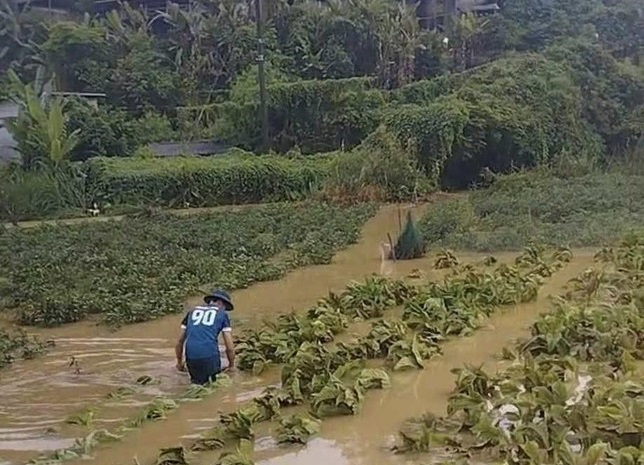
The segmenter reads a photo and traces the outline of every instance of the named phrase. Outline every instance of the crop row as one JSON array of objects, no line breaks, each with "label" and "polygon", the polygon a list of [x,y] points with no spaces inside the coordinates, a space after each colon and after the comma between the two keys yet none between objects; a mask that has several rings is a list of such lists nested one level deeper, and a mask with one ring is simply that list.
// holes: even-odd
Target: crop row
[{"label": "crop row", "polygon": [[309,264],[329,263],[335,251],[356,241],[363,223],[377,210],[374,205],[366,204],[344,208],[318,203],[284,204],[252,207],[237,211],[223,211],[181,217],[167,213],[127,217],[121,221],[97,222],[74,225],[46,226],[34,229],[11,229],[0,235],[0,308],[15,310],[19,322],[28,325],[52,326],[81,320],[90,314],[101,314],[107,323],[114,325],[144,321],[180,311],[186,297],[201,291],[200,286],[209,285],[232,289],[243,288],[255,282],[277,279],[290,269]]},{"label": "crop row", "polygon": [[[259,422],[273,420],[278,421],[277,442],[304,443],[318,431],[321,419],[328,416],[357,414],[360,410],[367,390],[387,388],[390,383],[388,371],[423,368],[425,360],[441,352],[440,343],[446,338],[465,335],[479,327],[484,319],[500,306],[534,300],[542,281],[572,257],[567,250],[557,251],[552,258],[544,259],[543,250],[529,247],[516,261],[515,266],[500,265],[491,271],[480,271],[468,265],[455,268],[443,282],[415,285],[392,279],[373,277],[362,283],[351,284],[339,295],[332,294],[303,315],[283,315],[259,329],[246,331],[238,341],[238,366],[242,370],[260,373],[270,364],[282,364],[280,387],[269,387],[262,394],[232,413],[221,416],[219,424],[205,433],[189,447],[191,451],[215,450],[239,441],[237,452],[223,452],[218,463],[232,465],[252,464],[252,441],[255,436],[254,428]],[[352,321],[374,319],[369,334],[350,342],[336,342],[336,336],[344,332]],[[187,450],[179,447],[161,450],[158,464],[187,463]],[[309,412],[283,416],[282,407],[307,406]],[[402,318],[383,318],[386,311],[399,306],[403,307]],[[384,359],[383,368],[366,368],[367,359]],[[437,265],[445,266],[444,259],[439,258]]]},{"label": "crop row", "polygon": [[439,417],[429,414],[407,421],[400,432],[400,442],[396,447],[397,452],[446,450],[465,463],[473,456],[525,465],[553,464],[572,465],[606,464],[621,465],[641,463],[644,458],[644,385],[639,362],[644,358],[644,236],[630,238],[614,249],[603,249],[595,258],[604,264],[588,270],[569,282],[568,291],[553,302],[553,309],[533,324],[530,337],[505,352],[506,358],[514,360],[512,365],[494,377],[475,367],[459,369],[455,390],[449,400],[447,417]]}]

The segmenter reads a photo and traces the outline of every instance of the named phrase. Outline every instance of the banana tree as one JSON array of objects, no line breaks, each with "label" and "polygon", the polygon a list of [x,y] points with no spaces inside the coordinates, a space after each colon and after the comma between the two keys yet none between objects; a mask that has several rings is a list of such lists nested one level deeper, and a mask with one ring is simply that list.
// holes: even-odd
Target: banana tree
[{"label": "banana tree", "polygon": [[58,98],[41,99],[32,86],[22,84],[17,75],[10,69],[9,76],[14,88],[13,99],[19,106],[19,116],[9,122],[8,128],[18,144],[17,150],[21,154],[23,167],[28,170],[37,168],[41,163],[59,165],[65,161],[78,142],[78,131],[68,132],[65,125],[64,101]]},{"label": "banana tree", "polygon": [[471,14],[466,14],[455,20],[452,32],[454,36],[454,46],[452,50],[453,62],[454,69],[461,70],[469,69],[474,65],[475,57],[480,47],[481,38],[486,31],[489,23],[488,20],[479,18]]},{"label": "banana tree", "polygon": [[9,69],[16,69],[21,67],[29,57],[36,55],[36,51],[33,41],[38,29],[38,22],[29,9],[28,4],[20,9],[16,0],[3,0],[0,4],[0,75],[3,75]]}]

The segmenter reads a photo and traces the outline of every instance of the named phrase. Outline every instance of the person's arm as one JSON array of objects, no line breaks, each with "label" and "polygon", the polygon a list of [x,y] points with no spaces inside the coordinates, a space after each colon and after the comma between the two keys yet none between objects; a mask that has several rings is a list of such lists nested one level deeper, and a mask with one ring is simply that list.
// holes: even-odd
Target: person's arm
[{"label": "person's arm", "polygon": [[227,358],[229,363],[228,370],[234,368],[235,364],[235,356],[234,345],[232,335],[232,329],[227,313],[226,315],[224,325],[222,329],[226,353]]},{"label": "person's arm", "polygon": [[186,331],[188,315],[187,313],[181,323],[181,332],[179,337],[175,346],[175,350],[176,360],[177,361],[176,366],[179,371],[185,371],[185,366],[183,358],[184,352],[184,346],[186,338]]}]

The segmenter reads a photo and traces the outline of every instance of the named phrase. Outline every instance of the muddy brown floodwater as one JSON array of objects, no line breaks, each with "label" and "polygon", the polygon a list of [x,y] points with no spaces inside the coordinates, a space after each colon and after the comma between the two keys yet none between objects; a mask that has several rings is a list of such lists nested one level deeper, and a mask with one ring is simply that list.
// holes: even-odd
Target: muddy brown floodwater
[{"label": "muddy brown floodwater", "polygon": [[[88,323],[67,326],[56,330],[38,330],[42,335],[56,338],[57,346],[46,356],[0,372],[0,464],[16,465],[47,451],[67,446],[90,430],[61,424],[64,418],[86,406],[99,404],[93,428],[105,427],[135,412],[134,407],[160,395],[175,395],[187,387],[187,379],[174,370],[173,344],[178,332],[179,315],[126,327],[115,333]],[[500,311],[489,319],[487,327],[468,337],[447,342],[443,347],[444,355],[427,363],[425,370],[393,375],[391,389],[368,392],[362,413],[356,416],[326,419],[323,423],[321,434],[302,448],[277,447],[268,435],[260,436],[256,442],[256,463],[267,465],[373,465],[412,463],[408,457],[393,456],[387,448],[400,425],[407,418],[428,410],[442,414],[455,379],[450,370],[465,363],[484,364],[493,368],[500,349],[526,332],[527,327],[547,306],[546,296],[559,293],[567,281],[592,264],[593,250],[577,250],[573,261],[553,275],[542,288],[536,301]],[[392,264],[382,267],[379,248],[388,233],[397,236],[400,215],[404,221],[407,207],[386,206],[366,224],[359,243],[336,255],[332,264],[295,270],[279,281],[260,283],[232,294],[237,306],[232,319],[252,325],[264,318],[295,310],[304,310],[333,290],[341,290],[349,282],[377,272],[405,277],[414,269],[422,269],[428,279],[440,277],[441,273],[432,269],[432,258]],[[184,403],[163,421],[147,423],[118,442],[97,447],[90,463],[98,465],[120,465],[132,463],[135,456],[141,464],[154,463],[159,448],[185,443],[216,423],[221,412],[228,412],[260,393],[267,385],[278,382],[277,372],[259,378],[236,372],[233,385],[200,401]],[[143,373],[160,380],[158,384],[137,389],[137,394],[108,402],[104,396],[121,386],[130,385]],[[205,453],[191,457],[191,464],[211,464],[218,454]],[[483,255],[459,253],[459,258],[466,262],[480,260]],[[80,373],[68,364],[72,355],[79,361]],[[509,261],[515,254],[495,254],[503,261]],[[424,207],[411,208],[418,218]],[[188,305],[198,302],[197,296]]]}]

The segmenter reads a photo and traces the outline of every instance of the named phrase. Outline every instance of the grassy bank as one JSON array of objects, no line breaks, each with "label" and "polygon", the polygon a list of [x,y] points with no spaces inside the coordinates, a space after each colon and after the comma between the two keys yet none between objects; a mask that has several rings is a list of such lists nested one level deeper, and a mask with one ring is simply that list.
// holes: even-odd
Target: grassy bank
[{"label": "grassy bank", "polygon": [[613,242],[635,228],[644,224],[644,176],[619,173],[599,173],[570,178],[558,178],[543,169],[530,172],[514,174],[498,178],[490,187],[473,192],[467,197],[434,205],[419,222],[423,235],[430,247],[447,247],[482,251],[519,249],[531,241],[554,246],[566,245],[575,247],[597,245]]},{"label": "grassy bank", "polygon": [[180,311],[185,297],[201,292],[204,285],[235,289],[245,287],[255,282],[277,279],[290,269],[309,264],[329,263],[335,251],[356,241],[363,223],[377,210],[372,204],[341,208],[319,203],[308,203],[299,205],[285,204],[251,207],[238,211],[222,211],[184,217],[167,213],[129,217],[117,222],[113,221],[9,230],[0,235],[0,299],[3,310],[14,311],[21,324],[51,326],[80,320],[91,314],[101,314],[107,323],[115,325],[153,319],[163,315]]}]

